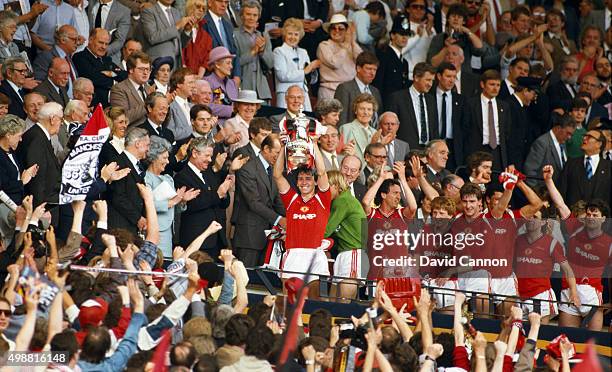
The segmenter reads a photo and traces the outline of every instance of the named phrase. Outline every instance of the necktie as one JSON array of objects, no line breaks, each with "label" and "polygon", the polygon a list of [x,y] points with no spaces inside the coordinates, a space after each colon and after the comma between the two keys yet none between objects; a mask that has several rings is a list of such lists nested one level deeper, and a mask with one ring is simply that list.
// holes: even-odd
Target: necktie
[{"label": "necktie", "polygon": [[67,55],[66,54],[65,59],[69,65],[70,73],[70,78],[73,83],[76,78],[73,68],[71,58]]},{"label": "necktie", "polygon": [[338,170],[337,156],[334,154],[331,155],[332,165],[332,170]]},{"label": "necktie", "polygon": [[441,120],[442,122],[441,129],[440,138],[445,139],[447,138],[447,123],[446,100],[447,94],[445,91],[442,96]]},{"label": "necktie", "polygon": [[497,145],[498,145],[497,140],[496,132],[495,130],[494,115],[493,111],[492,100],[488,100],[488,121],[489,139],[488,143],[489,145],[492,149],[496,149]]},{"label": "necktie", "polygon": [[589,181],[591,179],[593,175],[593,171],[591,161],[591,156],[587,156],[586,158],[586,162],[585,166],[586,170],[586,176]]},{"label": "necktie", "polygon": [[560,144],[561,156],[561,166],[563,167],[567,160],[566,158],[565,149],[566,148],[565,144]]},{"label": "necktie", "polygon": [[371,91],[369,85],[366,85],[364,89],[364,93],[368,93],[371,94]]},{"label": "necktie", "polygon": [[266,170],[268,175],[268,177],[271,183],[272,180],[273,170],[272,166],[269,165]]},{"label": "necktie", "polygon": [[421,129],[420,138],[420,143],[423,144],[427,143],[428,140],[427,127],[425,109],[424,94],[420,94],[419,96],[419,100],[420,122],[420,131]]},{"label": "necktie", "polygon": [[574,98],[576,94],[576,91],[573,85],[568,83],[569,84],[565,84],[569,87],[571,96],[573,97],[571,98]]},{"label": "necktie", "polygon": [[141,85],[138,89],[140,93],[141,97],[143,100],[143,102],[146,101],[147,94],[146,93],[143,85]]},{"label": "necktie", "polygon": [[19,96],[22,101],[24,100],[24,95],[25,97],[26,93],[25,89],[21,88],[18,91]]},{"label": "necktie", "polygon": [[231,22],[235,29],[239,27],[235,17],[232,9],[231,4],[228,4],[227,11],[228,14]]},{"label": "necktie", "polygon": [[108,5],[100,2],[100,4],[97,11],[94,23],[96,29],[97,28],[101,28],[103,27],[101,18],[102,14],[102,8]]},{"label": "necktie", "polygon": [[394,149],[393,142],[390,142],[390,143],[386,145],[387,155],[388,161],[391,166],[393,166],[394,162]]},{"label": "necktie", "polygon": [[[173,27],[176,23],[176,22],[172,13],[172,8],[170,7],[169,6],[166,10],[168,17],[169,22],[171,27]],[[175,53],[174,54],[175,56],[179,54],[179,42],[177,38],[175,37],[173,40],[174,45],[175,49]],[[174,58],[175,60],[176,62],[176,58]]]},{"label": "necktie", "polygon": [[223,46],[229,49],[226,35],[223,24],[222,18],[219,18],[217,25],[218,30],[220,35]]},{"label": "necktie", "polygon": [[144,177],[145,170],[144,163],[143,165],[142,161],[138,161],[136,166],[140,177]]}]

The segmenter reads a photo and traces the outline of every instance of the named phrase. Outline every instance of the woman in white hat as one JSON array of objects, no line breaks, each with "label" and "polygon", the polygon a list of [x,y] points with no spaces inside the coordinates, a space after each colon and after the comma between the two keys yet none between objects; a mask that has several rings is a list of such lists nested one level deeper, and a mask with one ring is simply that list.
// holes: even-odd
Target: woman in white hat
[{"label": "woman in white hat", "polygon": [[256,92],[251,90],[240,90],[237,98],[233,100],[234,104],[234,108],[236,112],[235,116],[225,121],[224,128],[227,133],[240,133],[240,140],[229,147],[230,156],[233,156],[233,153],[236,149],[246,145],[249,143],[249,136],[248,129],[251,121],[264,101],[259,99]]},{"label": "woman in white hat", "polygon": [[318,100],[322,99],[333,98],[336,89],[339,84],[354,79],[356,72],[356,66],[355,62],[362,49],[356,42],[354,27],[346,18],[343,14],[334,14],[328,23],[323,24],[323,29],[330,34],[330,39],[319,44],[317,51],[317,57],[321,61],[320,74],[321,83],[318,93]]},{"label": "woman in white hat", "polygon": [[289,87],[296,85],[300,86],[305,95],[304,104],[304,111],[311,111],[311,103],[308,94],[308,89],[305,78],[310,73],[318,69],[321,61],[317,60],[311,62],[306,50],[297,46],[304,35],[304,29],[302,20],[294,18],[290,18],[285,21],[282,29],[283,35],[283,45],[274,49],[274,65],[276,80],[276,93],[277,97],[276,104],[277,107],[286,108],[285,95]]}]

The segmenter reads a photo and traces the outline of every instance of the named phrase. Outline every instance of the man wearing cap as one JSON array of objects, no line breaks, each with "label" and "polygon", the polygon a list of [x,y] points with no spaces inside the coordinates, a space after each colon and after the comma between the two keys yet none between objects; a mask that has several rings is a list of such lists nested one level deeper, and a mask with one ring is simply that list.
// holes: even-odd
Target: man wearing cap
[{"label": "man wearing cap", "polygon": [[513,121],[508,139],[508,163],[513,165],[519,170],[523,171],[523,163],[526,157],[533,139],[530,135],[530,129],[534,124],[530,120],[527,110],[528,106],[536,99],[540,89],[541,79],[530,77],[521,77],[517,77],[517,84],[514,88],[514,93],[505,101],[509,104],[511,116]]},{"label": "man wearing cap", "polygon": [[244,146],[249,143],[249,126],[251,121],[254,117],[259,108],[264,101],[258,99],[256,91],[248,90],[241,90],[234,102],[237,113],[234,117],[226,120],[224,126],[229,133],[238,133],[240,137],[239,141],[229,146],[230,155],[233,155],[234,151],[239,148]]},{"label": "man wearing cap", "polygon": [[174,60],[174,66],[181,66],[181,53],[182,47],[189,41],[191,30],[198,21],[192,16],[181,17],[180,11],[172,6],[175,0],[159,0],[156,4],[141,11],[141,20],[144,43],[143,50],[146,50],[152,60],[164,56],[172,56]]},{"label": "man wearing cap", "polygon": [[219,117],[219,126],[233,115],[233,100],[237,98],[238,94],[238,86],[234,80],[230,78],[233,70],[233,60],[235,55],[229,52],[227,48],[221,46],[215,48],[210,52],[209,57],[208,65],[212,73],[203,78],[209,82],[210,87],[213,94],[213,101],[209,106],[212,110],[214,115]]},{"label": "man wearing cap", "polygon": [[112,87],[110,93],[110,105],[115,106],[122,107],[125,111],[130,126],[137,126],[143,123],[146,115],[145,102],[147,95],[152,92],[154,88],[150,87],[147,83],[150,75],[150,58],[146,53],[137,51],[132,53],[127,59],[126,63],[128,74],[128,78]]},{"label": "man wearing cap", "polygon": [[[208,2],[208,10],[204,16],[205,22],[203,28],[212,37],[213,48],[224,47],[228,52],[232,54],[233,62],[230,72],[230,76],[234,77],[234,81],[239,87],[241,74],[240,63],[237,57],[237,47],[233,35],[234,29],[232,25],[226,18],[227,10],[229,3],[223,0],[212,0]],[[213,63],[210,55],[209,57],[209,64]]]},{"label": "man wearing cap", "polygon": [[383,102],[386,102],[389,95],[396,91],[407,88],[409,84],[409,68],[408,61],[402,57],[402,49],[407,45],[410,31],[408,19],[404,15],[400,15],[394,20],[391,32],[391,41],[378,55],[380,64],[373,84],[379,89],[383,96]]}]

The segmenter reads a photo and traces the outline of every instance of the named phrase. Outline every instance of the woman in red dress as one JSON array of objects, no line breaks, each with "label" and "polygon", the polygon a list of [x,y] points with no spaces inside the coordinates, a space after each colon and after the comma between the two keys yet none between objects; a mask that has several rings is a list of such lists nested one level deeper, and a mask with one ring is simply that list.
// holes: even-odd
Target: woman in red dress
[{"label": "woman in red dress", "polygon": [[206,71],[207,63],[209,54],[212,49],[212,37],[205,31],[203,25],[207,22],[203,19],[206,12],[206,5],[204,0],[188,0],[185,9],[186,15],[195,17],[198,21],[192,30],[191,39],[183,49],[183,62],[184,66],[189,68],[196,73],[199,78],[203,77]]}]

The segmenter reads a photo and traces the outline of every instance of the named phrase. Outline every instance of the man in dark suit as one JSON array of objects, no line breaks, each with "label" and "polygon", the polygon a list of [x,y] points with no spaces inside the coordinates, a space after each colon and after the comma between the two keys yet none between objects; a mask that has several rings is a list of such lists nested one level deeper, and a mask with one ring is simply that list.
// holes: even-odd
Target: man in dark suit
[{"label": "man in dark suit", "polygon": [[600,118],[608,118],[609,114],[607,109],[605,108],[592,97],[596,97],[600,94],[599,90],[601,86],[601,83],[595,72],[593,71],[582,76],[579,89],[577,95],[578,96],[584,93],[588,93],[591,98],[588,102],[591,102],[589,109],[587,111],[587,123],[589,123],[593,120]]},{"label": "man in dark suit", "polygon": [[578,72],[579,65],[577,60],[572,56],[567,56],[562,58],[560,69],[560,81],[550,84],[547,89],[547,93],[550,102],[551,108],[563,107],[564,109],[568,109],[565,103],[569,103],[575,96],[577,91],[576,86],[579,70]]},{"label": "man in dark suit", "polygon": [[70,63],[71,73],[71,81],[75,81],[78,77],[76,69],[72,61],[72,56],[77,48],[79,35],[77,30],[72,25],[63,25],[57,29],[54,36],[55,44],[49,51],[39,52],[34,60],[32,67],[35,79],[42,81],[47,77],[48,70],[52,60],[55,56],[64,59]]},{"label": "man in dark suit", "polygon": [[436,80],[437,84],[435,90],[429,93],[435,98],[436,109],[439,126],[440,138],[445,140],[450,152],[448,158],[446,168],[453,171],[459,166],[464,164],[463,138],[463,134],[461,130],[461,123],[464,109],[465,99],[463,95],[456,92],[455,87],[457,76],[457,68],[452,64],[447,62],[443,62],[437,67]]},{"label": "man in dark suit", "polygon": [[233,26],[226,18],[228,3],[221,0],[214,0],[209,2],[208,6],[208,10],[204,17],[206,21],[204,25],[204,30],[211,36],[213,43],[213,48],[220,46],[222,46],[229,50],[230,53],[236,55],[233,60],[233,64],[232,77],[237,78],[239,80],[241,75],[239,58],[237,54],[237,47],[233,35]]},{"label": "man in dark suit", "polygon": [[364,153],[364,159],[366,164],[362,172],[362,180],[366,185],[370,176],[379,169],[387,164],[387,151],[385,145],[378,142],[367,144]]},{"label": "man in dark suit", "polygon": [[24,110],[24,98],[27,92],[23,85],[26,83],[26,74],[28,70],[25,60],[21,57],[11,57],[4,60],[2,67],[2,74],[4,78],[0,84],[0,92],[7,96],[11,102],[8,109],[8,113],[15,115],[25,120],[27,116]]},{"label": "man in dark suit", "polygon": [[145,102],[147,114],[143,123],[138,127],[145,129],[149,136],[157,136],[166,139],[170,144],[174,144],[175,142],[174,134],[164,125],[168,110],[169,105],[166,96],[159,92],[155,92],[147,97]]},{"label": "man in dark suit", "polygon": [[48,70],[48,77],[38,85],[34,90],[36,92],[41,94],[46,97],[48,101],[56,102],[63,107],[65,107],[69,101],[67,89],[67,85],[70,78],[70,66],[66,60],[55,56],[52,60]]},{"label": "man in dark suit", "polygon": [[536,98],[541,86],[541,79],[529,77],[519,77],[515,86],[513,95],[506,100],[509,106],[511,116],[513,121],[509,131],[508,144],[508,163],[515,165],[516,168],[523,171],[523,164],[533,140],[530,134],[530,129],[536,124],[532,122],[528,112],[528,108]]},{"label": "man in dark suit", "polygon": [[409,70],[408,61],[404,59],[401,52],[407,44],[410,31],[410,27],[409,22],[405,15],[400,15],[394,20],[393,27],[391,31],[391,39],[389,44],[382,51],[378,52],[378,58],[380,62],[373,84],[382,92],[383,103],[388,104],[388,98],[393,93],[409,87]]},{"label": "man in dark suit", "polygon": [[449,150],[445,141],[441,139],[437,139],[429,142],[425,150],[426,152],[427,163],[426,170],[426,179],[431,184],[436,183],[441,185],[442,181],[447,175],[452,174],[446,168],[449,154]]},{"label": "man in dark suit", "polygon": [[480,93],[479,79],[478,75],[474,74],[469,66],[469,60],[465,67],[464,64],[465,59],[463,50],[459,45],[453,44],[447,47],[447,52],[444,61],[453,64],[457,71],[457,76],[455,82],[455,86],[457,93],[461,94],[465,97],[471,97]]},{"label": "man in dark suit", "polygon": [[356,77],[352,80],[340,84],[335,91],[334,98],[338,100],[342,103],[343,109],[340,113],[339,125],[351,122],[355,117],[352,107],[353,101],[359,94],[366,93],[372,94],[378,103],[379,113],[381,113],[383,109],[382,97],[378,88],[372,85],[379,65],[379,62],[375,54],[367,51],[361,53],[356,60]]},{"label": "man in dark suit", "polygon": [[326,127],[326,133],[320,136],[318,142],[319,148],[321,152],[325,166],[326,170],[340,170],[340,164],[345,155],[338,153],[337,149],[339,144],[339,136],[338,131],[336,127],[328,124]]},{"label": "man in dark suit", "polygon": [[21,162],[26,169],[36,164],[38,168],[37,176],[32,179],[25,187],[26,194],[33,195],[33,206],[35,207],[44,202],[53,203],[58,203],[61,180],[61,166],[54,153],[51,143],[51,137],[57,134],[62,123],[63,113],[63,108],[58,104],[53,102],[43,104],[38,114],[38,122],[27,131],[25,133],[17,152]]},{"label": "man in dark suit", "polygon": [[559,179],[559,190],[563,196],[566,203],[570,206],[580,200],[589,201],[595,199],[600,199],[609,205],[611,200],[612,168],[612,161],[604,159],[600,156],[606,145],[606,140],[603,134],[600,130],[590,130],[584,135],[581,148],[584,152],[584,156],[568,160]]},{"label": "man in dark suit", "polygon": [[79,76],[87,78],[91,80],[95,88],[95,94],[92,103],[93,108],[100,102],[104,107],[108,105],[109,92],[114,83],[124,80],[127,76],[126,72],[122,70],[112,62],[111,58],[106,55],[106,50],[111,39],[108,31],[101,29],[95,29],[90,32],[88,44],[86,49],[74,55],[73,60],[77,69]]},{"label": "man in dark suit", "polygon": [[262,265],[267,241],[264,231],[276,225],[286,228],[285,210],[276,185],[271,176],[273,167],[281,150],[281,145],[278,135],[272,133],[262,141],[260,155],[252,159],[236,173],[236,190],[234,208],[232,215],[232,223],[235,227],[233,246],[236,250],[237,256],[247,267]]},{"label": "man in dark suit", "polygon": [[128,56],[126,63],[128,74],[128,78],[112,87],[110,91],[110,105],[115,106],[122,107],[125,111],[130,126],[139,126],[144,120],[147,112],[145,108],[145,101],[148,95],[155,90],[147,84],[150,74],[150,58],[146,53],[137,51]]},{"label": "man in dark suit", "polygon": [[[182,246],[188,246],[200,233],[204,229],[213,221],[221,222],[225,220],[225,209],[229,206],[230,200],[228,191],[234,183],[233,177],[228,176],[221,182],[222,173],[216,174],[209,167],[212,161],[213,148],[206,138],[195,138],[190,142],[189,151],[190,155],[187,165],[175,177],[175,187],[179,188],[184,186],[188,189],[195,189],[200,190],[200,194],[195,198],[187,203],[187,209],[182,212],[179,236],[179,241]],[[205,251],[212,257],[217,257],[221,248],[225,248],[225,228],[215,234],[210,236],[205,240],[200,249]]]},{"label": "man in dark suit", "polygon": [[400,120],[400,126],[397,133],[397,137],[409,144],[410,149],[414,149],[423,148],[430,140],[439,138],[438,120],[436,110],[436,105],[435,100],[432,96],[427,94],[430,90],[432,86],[436,71],[430,64],[424,63],[418,63],[413,70],[413,85],[409,88],[398,91],[389,96],[387,103],[388,110],[397,113]]},{"label": "man in dark suit", "polygon": [[125,139],[125,150],[115,160],[120,169],[129,168],[131,172],[124,178],[109,185],[107,195],[109,219],[109,228],[123,228],[135,234],[140,231],[146,228],[146,219],[144,216],[144,202],[136,185],[138,183],[144,183],[144,178],[145,168],[140,162],[145,158],[149,148],[150,140],[149,136],[145,130],[141,128],[131,128],[128,132]]},{"label": "man in dark suit", "polygon": [[[556,183],[568,159],[565,150],[565,142],[571,138],[576,128],[576,123],[569,114],[561,115],[557,113],[552,113],[552,129],[548,132],[543,134],[534,141],[524,163],[524,173],[529,177],[540,177],[542,169],[545,165],[550,165],[554,168],[553,179]],[[532,178],[528,178],[527,181],[531,186],[542,182],[537,182]]]},{"label": "man in dark suit", "polygon": [[508,70],[508,74],[507,78],[502,81],[499,95],[499,99],[507,100],[514,94],[515,90],[518,85],[517,79],[520,77],[525,77],[529,76],[530,68],[529,60],[524,57],[516,57],[510,64]]},{"label": "man in dark suit", "polygon": [[285,119],[291,119],[295,118],[299,114],[300,110],[303,106],[306,93],[302,90],[300,86],[294,85],[287,89],[287,92],[285,96],[286,106],[287,108],[285,113],[269,116],[272,123],[272,133],[279,133],[280,131],[279,123]]},{"label": "man in dark suit", "polygon": [[494,70],[487,70],[482,74],[481,82],[482,94],[467,100],[465,114],[463,120],[462,129],[466,135],[464,139],[464,153],[466,157],[477,151],[483,151],[489,153],[493,156],[493,163],[494,169],[503,169],[508,165],[507,148],[507,141],[510,127],[512,120],[508,104],[501,100],[496,99],[499,93],[501,82],[500,73]]},{"label": "man in dark suit", "polygon": [[361,172],[362,164],[361,159],[354,155],[345,156],[341,163],[340,167],[340,171],[343,176],[347,182],[352,195],[356,197],[360,201],[362,200],[367,190],[364,184],[358,181]]},{"label": "man in dark suit", "polygon": [[[263,140],[272,133],[272,124],[270,120],[266,118],[256,117],[251,120],[248,129],[250,140],[246,145],[235,150],[233,156],[234,158],[240,155],[249,157],[249,159],[255,159],[260,153]],[[195,130],[195,124],[194,126],[194,132]]]},{"label": "man in dark suit", "polygon": [[128,8],[119,1],[105,0],[93,0],[88,7],[88,14],[90,29],[99,28],[103,28],[112,33],[112,38],[107,53],[112,59],[115,64],[119,65],[121,60],[121,50],[127,38],[131,25],[130,9]]}]

